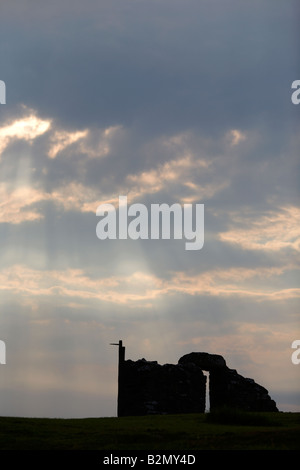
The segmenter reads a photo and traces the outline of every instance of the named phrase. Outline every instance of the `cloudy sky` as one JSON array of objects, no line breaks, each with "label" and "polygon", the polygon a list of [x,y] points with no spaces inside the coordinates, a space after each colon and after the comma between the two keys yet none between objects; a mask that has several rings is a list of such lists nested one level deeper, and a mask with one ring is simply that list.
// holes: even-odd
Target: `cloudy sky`
[{"label": "cloudy sky", "polygon": [[[162,363],[176,363],[181,356],[195,350],[224,355],[228,366],[266,387],[282,411],[300,411],[299,366],[292,364],[292,341],[300,338],[299,297],[300,210],[299,205],[299,107],[291,102],[291,83],[300,77],[298,25],[300,13],[298,0],[250,0],[84,0],[0,0],[0,79],[6,82],[6,104],[0,106],[0,290],[0,339],[6,343],[7,364],[0,366],[0,415],[64,417],[115,416],[117,393],[117,349],[108,343],[123,339],[127,358],[156,360]],[[117,204],[119,195],[126,195],[129,203],[142,203],[148,208],[154,203],[205,204],[205,243],[200,251],[185,251],[185,240],[99,240],[96,235],[97,207],[103,203]]]}]

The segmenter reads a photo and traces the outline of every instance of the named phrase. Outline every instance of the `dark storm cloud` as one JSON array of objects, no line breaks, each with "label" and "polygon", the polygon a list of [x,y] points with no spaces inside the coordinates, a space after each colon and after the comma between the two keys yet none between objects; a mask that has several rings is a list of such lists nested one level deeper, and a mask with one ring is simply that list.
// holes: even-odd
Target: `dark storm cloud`
[{"label": "dark storm cloud", "polygon": [[[11,103],[22,101],[39,110],[42,114],[57,118],[63,123],[79,127],[96,124],[103,127],[118,124],[141,127],[153,132],[171,132],[185,128],[200,128],[212,134],[225,127],[242,127],[255,126],[261,117],[278,126],[289,105],[290,81],[296,77],[298,58],[295,48],[295,22],[296,2],[287,2],[283,5],[267,1],[262,9],[261,2],[239,2],[235,0],[224,2],[168,1],[118,2],[87,2],[82,9],[76,1],[73,9],[67,9],[68,2],[43,6],[38,2],[26,2],[19,17],[10,15],[14,7],[5,2],[3,6],[2,55],[1,64],[7,76]],[[6,17],[11,21],[5,26]],[[291,77],[291,69],[295,75]]]}]

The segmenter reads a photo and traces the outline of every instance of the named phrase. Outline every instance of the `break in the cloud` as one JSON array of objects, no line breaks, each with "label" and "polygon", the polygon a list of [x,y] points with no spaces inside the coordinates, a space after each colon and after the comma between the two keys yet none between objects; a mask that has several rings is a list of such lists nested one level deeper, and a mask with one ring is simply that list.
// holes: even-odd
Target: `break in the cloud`
[{"label": "break in the cloud", "polygon": [[66,131],[56,131],[51,138],[51,147],[47,155],[51,158],[55,158],[68,147],[77,142],[80,145],[71,148],[71,152],[75,150],[76,151],[91,158],[100,158],[110,154],[110,141],[115,133],[120,129],[120,126],[113,126],[103,130],[97,131],[97,138],[98,142],[89,142],[89,138],[91,133],[88,129],[81,131],[68,132]]},{"label": "break in the cloud", "polygon": [[234,214],[231,218],[231,222],[234,226],[234,229],[218,234],[222,241],[238,245],[243,249],[272,251],[276,252],[284,249],[289,248],[296,252],[299,252],[300,246],[300,211],[299,207],[290,206],[288,207],[279,207],[265,214],[258,218],[254,218],[253,215],[243,213],[243,215]]},{"label": "break in the cloud", "polygon": [[[200,158],[195,154],[195,150],[189,146],[189,135],[180,135],[163,139],[158,149],[171,148],[178,156],[147,170],[137,173],[124,175],[124,181],[118,189],[120,194],[127,194],[129,203],[147,195],[152,195],[156,193],[172,191],[179,202],[183,203],[200,201],[204,198],[209,199],[229,185],[229,181],[217,176],[213,168],[213,162],[207,158]],[[19,223],[25,221],[35,220],[44,216],[37,209],[30,208],[33,204],[48,200],[63,206],[65,210],[75,210],[94,213],[98,205],[102,202],[111,202],[118,203],[118,198],[114,192],[106,194],[97,188],[87,186],[80,181],[66,179],[63,186],[56,187],[48,192],[44,189],[25,186],[15,188],[8,184],[3,182],[1,188],[4,202],[0,216],[1,222]],[[92,132],[88,129],[80,131],[51,130],[51,120],[42,120],[35,114],[31,114],[22,119],[3,126],[0,131],[7,139],[3,145],[2,150],[20,139],[28,140],[32,146],[35,139],[48,132],[45,147],[49,146],[48,156],[50,159],[69,158],[72,152],[80,155],[82,160],[98,157],[108,157],[110,153],[110,142],[119,131],[124,131],[118,126],[105,129],[94,130],[95,137],[91,137]],[[199,184],[197,177],[201,172],[203,183]],[[90,141],[96,139],[98,143],[92,147]],[[47,160],[42,171],[47,174]],[[64,151],[71,146],[71,149],[66,155]],[[239,131],[233,130],[234,137]]]},{"label": "break in the cloud", "polygon": [[58,131],[54,134],[53,139],[53,145],[49,151],[47,155],[51,158],[55,158],[59,152],[63,150],[67,147],[81,139],[85,138],[87,136],[88,132],[86,129],[85,131],[71,132],[62,131]]},{"label": "break in the cloud", "polygon": [[5,183],[0,183],[0,195],[2,202],[0,205],[0,222],[4,223],[17,224],[27,221],[33,221],[41,218],[44,216],[36,209],[31,207],[31,206],[46,200],[50,197],[42,191],[37,190],[31,187],[20,187],[10,190]]},{"label": "break in the cloud", "polygon": [[91,277],[81,269],[69,269],[61,271],[56,270],[46,271],[36,270],[22,266],[11,266],[0,273],[1,291],[8,291],[19,296],[46,297],[64,298],[91,300],[96,300],[118,304],[126,304],[130,307],[137,303],[145,302],[146,307],[151,307],[151,301],[156,299],[179,294],[191,296],[236,297],[250,298],[257,301],[265,300],[276,301],[300,297],[300,288],[290,288],[274,289],[272,285],[279,276],[295,268],[295,266],[286,266],[270,268],[233,268],[225,270],[215,269],[199,274],[191,274],[184,272],[172,273],[170,279],[160,278],[150,273],[142,272],[134,272],[121,276],[102,277],[97,279]]},{"label": "break in the cloud", "polygon": [[11,142],[21,139],[30,142],[39,136],[45,133],[49,129],[51,124],[50,121],[40,119],[35,114],[30,114],[24,118],[18,119],[7,125],[4,125],[0,130],[0,155]]}]

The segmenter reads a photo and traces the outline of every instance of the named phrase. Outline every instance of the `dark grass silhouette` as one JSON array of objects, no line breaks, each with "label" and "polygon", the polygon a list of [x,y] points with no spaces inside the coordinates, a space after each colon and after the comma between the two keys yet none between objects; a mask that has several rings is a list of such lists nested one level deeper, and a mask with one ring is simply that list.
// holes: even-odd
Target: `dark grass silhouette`
[{"label": "dark grass silhouette", "polygon": [[[255,413],[237,413],[218,414],[218,421],[210,422],[211,417],[216,418],[213,414],[162,415],[114,418],[58,419],[22,418],[4,417],[0,419],[0,450],[124,450],[171,450],[176,451],[185,450],[300,450],[300,413],[259,413],[259,423]],[[263,416],[267,422],[262,423]]]},{"label": "dark grass silhouette", "polygon": [[275,419],[273,415],[256,412],[249,412],[245,411],[235,408],[224,406],[210,412],[205,415],[206,422],[211,423],[228,425],[249,426],[282,426],[281,422]]}]

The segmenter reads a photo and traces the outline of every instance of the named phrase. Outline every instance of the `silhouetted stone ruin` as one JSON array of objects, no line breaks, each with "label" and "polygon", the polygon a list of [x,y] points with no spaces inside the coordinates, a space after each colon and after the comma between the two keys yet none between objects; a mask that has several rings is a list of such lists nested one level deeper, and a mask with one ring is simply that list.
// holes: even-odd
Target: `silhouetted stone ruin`
[{"label": "silhouetted stone ruin", "polygon": [[161,365],[154,361],[148,361],[141,359],[137,361],[125,360],[125,348],[119,340],[119,361],[118,384],[118,416],[136,416],[154,414],[204,413],[206,405],[206,386],[207,378],[203,371],[209,372],[209,389],[210,411],[225,406],[237,408],[246,411],[278,411],[275,401],[271,399],[267,390],[252,379],[246,378],[238,374],[236,370],[227,367],[225,359],[219,355],[200,352],[194,352],[186,355],[179,359],[178,364],[167,364]]},{"label": "silhouetted stone ruin", "polygon": [[209,372],[209,389],[210,409],[213,410],[225,406],[236,408],[246,411],[266,411],[264,412],[278,411],[275,401],[269,396],[268,390],[256,383],[253,379],[244,377],[235,370],[227,367],[225,359],[221,356],[217,355],[199,352],[195,352],[186,355],[179,359],[179,365],[187,365],[191,363],[195,364],[200,368]]}]

